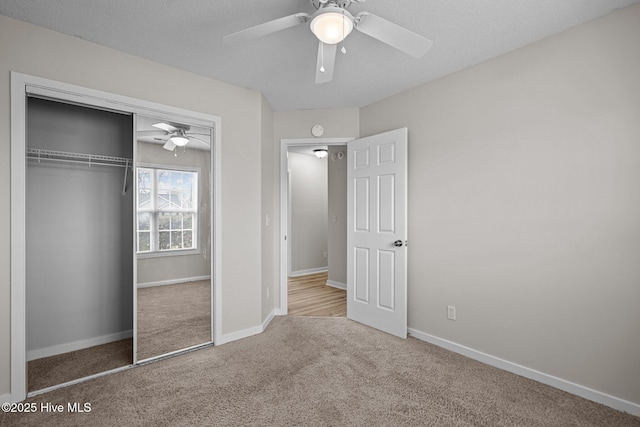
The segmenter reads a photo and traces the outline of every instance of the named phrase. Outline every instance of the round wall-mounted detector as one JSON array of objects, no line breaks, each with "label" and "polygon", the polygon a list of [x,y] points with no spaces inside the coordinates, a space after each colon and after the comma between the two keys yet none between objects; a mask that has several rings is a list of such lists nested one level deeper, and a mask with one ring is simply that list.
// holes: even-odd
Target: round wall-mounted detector
[{"label": "round wall-mounted detector", "polygon": [[313,136],[318,137],[322,136],[324,132],[324,127],[318,124],[312,127],[311,132]]}]

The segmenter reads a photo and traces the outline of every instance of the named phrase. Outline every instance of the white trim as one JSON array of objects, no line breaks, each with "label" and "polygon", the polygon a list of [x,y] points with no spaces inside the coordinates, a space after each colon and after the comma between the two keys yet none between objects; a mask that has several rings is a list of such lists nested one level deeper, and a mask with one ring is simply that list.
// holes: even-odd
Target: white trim
[{"label": "white trim", "polygon": [[198,255],[201,253],[201,249],[198,247],[194,249],[180,249],[162,250],[136,253],[137,259],[147,259],[168,257],[181,256],[185,256]]},{"label": "white trim", "polygon": [[52,391],[73,385],[85,382],[94,379],[108,375],[128,370],[135,367],[135,365],[129,365],[125,366],[102,372],[84,377],[42,389],[31,392],[28,393],[27,397],[32,397]]},{"label": "white trim", "polygon": [[347,285],[344,283],[339,282],[331,280],[327,280],[326,285],[332,287],[342,290],[347,290]]},{"label": "white trim", "polygon": [[[133,255],[133,277],[132,277],[134,286],[132,287],[133,305],[133,365],[137,364],[138,360],[137,358],[138,350],[137,344],[138,334],[138,319],[137,306],[138,302],[137,295],[138,294],[137,289],[138,278],[137,274],[138,270],[138,257]],[[137,241],[138,241],[136,233],[137,216],[138,196],[134,184],[131,214],[132,216],[131,220],[134,225],[133,234],[134,232],[134,237],[132,240],[132,254],[137,254]],[[132,141],[136,141],[136,137],[138,122],[138,118],[137,114],[133,114],[133,119],[132,136],[131,134]],[[138,154],[137,143],[133,143],[133,159],[138,160]],[[133,171],[135,170],[135,161],[132,167],[132,178],[137,175]]]},{"label": "white trim", "polygon": [[212,346],[214,344],[211,342],[206,342],[191,346],[154,356],[144,359],[139,360],[136,365],[143,365],[157,361],[162,360],[178,355],[190,352],[199,349]]},{"label": "white trim", "polygon": [[178,284],[211,279],[210,274],[205,276],[197,276],[185,278],[164,280],[151,282],[140,283],[136,284],[138,289],[143,288],[160,286]]},{"label": "white trim", "polygon": [[[211,332],[214,341],[222,335],[222,307],[221,240],[221,152],[221,117],[106,92],[11,71],[11,97],[10,101],[11,125],[11,180],[10,184],[11,216],[11,284],[11,339],[10,343],[11,351],[10,399],[15,402],[25,400],[27,393],[26,380],[27,376],[26,367],[25,260],[25,241],[26,135],[26,96],[30,94],[55,100],[102,108],[112,111],[130,113],[139,114],[170,120],[178,119],[183,123],[213,128],[211,188],[213,208],[211,212],[212,234],[212,247],[211,268],[213,279],[211,298],[213,311]],[[134,292],[134,327],[137,322],[136,309],[137,299]],[[134,281],[137,260],[134,256]],[[137,345],[134,341],[134,352]]]},{"label": "white trim", "polygon": [[11,395],[9,394],[2,394],[4,395],[0,395],[0,404],[7,403],[12,403],[11,399]]},{"label": "white trim", "polygon": [[211,258],[210,265],[212,277],[213,290],[211,294],[211,305],[214,309],[211,319],[212,340],[215,344],[222,334],[222,250],[221,246],[222,226],[222,163],[221,159],[222,155],[221,119],[219,117],[214,128],[213,140],[213,144],[211,148],[211,166],[213,170],[211,174],[211,189],[213,196],[210,221],[211,227],[212,239]]},{"label": "white trim", "polygon": [[279,252],[280,256],[279,275],[279,306],[276,310],[278,315],[286,315],[288,312],[288,282],[287,284],[289,260],[288,262],[289,253],[287,236],[288,232],[289,217],[288,192],[288,147],[293,146],[318,145],[345,145],[356,138],[353,137],[347,137],[343,138],[314,138],[292,139],[280,139],[280,217]]},{"label": "white trim", "polygon": [[153,102],[79,86],[11,71],[12,76],[20,77],[25,83],[25,93],[58,101],[65,101],[92,107],[99,107],[113,112],[126,113],[136,113],[144,116],[170,120],[178,119],[192,125],[207,127],[213,127],[211,123],[219,121],[220,117]]},{"label": "white trim", "polygon": [[220,345],[252,336],[257,335],[261,333],[265,330],[276,315],[278,310],[274,309],[260,325],[249,328],[242,330],[229,333],[222,335],[220,340],[215,345]]},{"label": "white trim", "polygon": [[262,323],[262,331],[266,330],[266,329],[273,319],[274,319],[275,315],[275,310],[272,310],[270,314],[267,317]]},{"label": "white trim", "polygon": [[26,93],[27,77],[11,71],[11,127],[11,180],[10,184],[11,188],[10,196],[11,204],[11,284],[10,305],[11,319],[11,359],[10,390],[12,403],[24,400],[27,394],[26,347],[26,301],[25,297],[26,269],[26,163],[25,159],[26,151]]},{"label": "white trim", "polygon": [[27,351],[27,361],[30,361],[38,359],[57,355],[113,342],[133,337],[133,329],[101,336],[84,339],[42,348]]},{"label": "white trim", "polygon": [[640,416],[640,405],[563,379],[511,362],[441,338],[410,328],[406,330],[411,336],[489,365],[539,382],[584,398],[636,416]]},{"label": "white trim", "polygon": [[229,333],[222,335],[216,345],[220,345],[252,336],[257,335],[263,332],[262,325],[258,325],[253,327]]},{"label": "white trim", "polygon": [[328,270],[328,266],[324,266],[324,267],[313,268],[309,269],[294,271],[293,271],[289,273],[289,277],[296,277],[313,274],[325,272],[329,271]]}]

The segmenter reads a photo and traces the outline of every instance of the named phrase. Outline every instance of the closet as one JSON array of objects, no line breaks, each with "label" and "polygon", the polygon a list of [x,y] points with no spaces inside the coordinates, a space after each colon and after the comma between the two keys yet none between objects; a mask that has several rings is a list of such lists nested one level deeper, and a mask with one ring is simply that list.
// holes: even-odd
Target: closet
[{"label": "closet", "polygon": [[11,76],[11,377],[12,398],[17,401],[67,385],[212,345],[214,336],[221,336],[220,309],[220,260],[220,117],[13,72]]},{"label": "closet", "polygon": [[134,261],[133,182],[133,115],[108,111],[28,96],[26,132],[26,284],[25,288],[28,391],[38,390],[133,363]]}]

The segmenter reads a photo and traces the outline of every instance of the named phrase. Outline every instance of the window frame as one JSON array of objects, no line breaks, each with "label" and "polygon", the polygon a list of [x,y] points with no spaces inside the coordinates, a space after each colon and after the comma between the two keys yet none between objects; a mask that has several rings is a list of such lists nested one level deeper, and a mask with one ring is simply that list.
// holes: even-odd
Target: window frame
[{"label": "window frame", "polygon": [[[193,166],[142,163],[138,163],[135,167],[135,235],[135,244],[136,256],[140,259],[173,256],[192,255],[201,254],[201,249],[199,232],[200,228],[200,190],[201,168]],[[139,194],[138,179],[138,169],[149,169],[153,170],[153,176],[151,182],[152,195],[151,196],[152,202],[155,206],[155,197],[157,197],[157,173],[159,170],[172,172],[190,172],[196,174],[195,189],[195,193],[196,199],[192,210],[186,210],[181,212],[192,212],[194,216],[192,224],[192,241],[195,248],[181,249],[171,249],[159,250],[159,228],[157,224],[158,220],[159,214],[163,212],[172,212],[157,209],[154,205],[152,209],[139,210],[138,201]],[[138,215],[142,212],[150,212],[150,243],[153,248],[151,251],[141,252],[138,251],[139,239],[139,228]]]}]

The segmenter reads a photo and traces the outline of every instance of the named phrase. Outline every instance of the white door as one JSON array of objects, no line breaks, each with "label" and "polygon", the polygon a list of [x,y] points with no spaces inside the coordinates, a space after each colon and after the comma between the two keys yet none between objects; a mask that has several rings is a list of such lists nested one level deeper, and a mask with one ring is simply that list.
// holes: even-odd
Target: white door
[{"label": "white door", "polygon": [[406,278],[407,260],[406,248],[407,230],[407,127],[349,142],[348,147],[348,163],[347,178],[348,182],[347,291],[347,314],[348,318],[397,336],[407,338],[407,282]]}]

